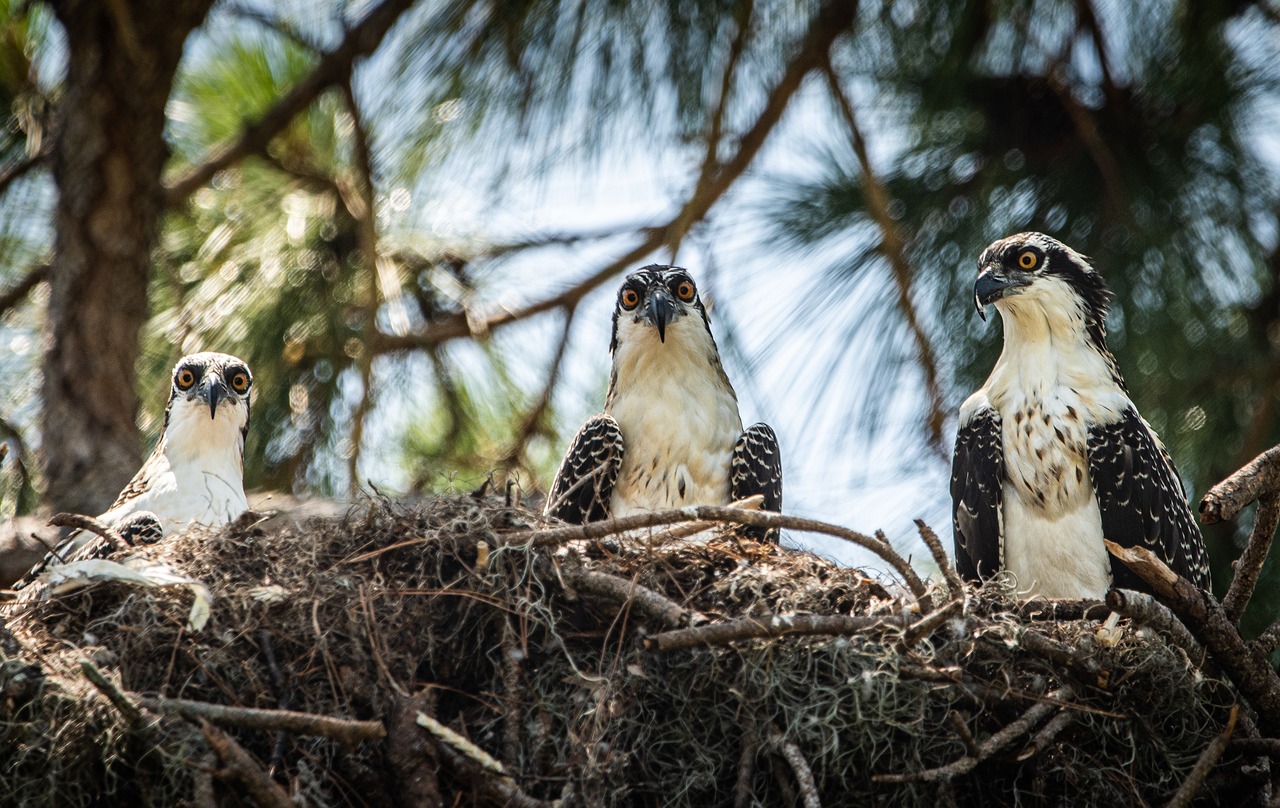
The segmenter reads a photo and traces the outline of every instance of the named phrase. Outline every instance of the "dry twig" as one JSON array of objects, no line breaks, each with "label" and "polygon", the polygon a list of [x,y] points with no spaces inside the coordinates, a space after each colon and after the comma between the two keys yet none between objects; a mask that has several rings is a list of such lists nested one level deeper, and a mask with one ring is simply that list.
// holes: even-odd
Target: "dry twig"
[{"label": "dry twig", "polygon": [[788,741],[778,728],[774,727],[770,729],[769,740],[770,746],[786,760],[794,775],[805,808],[820,808],[821,804],[812,771],[802,752],[794,742]]},{"label": "dry twig", "polygon": [[285,731],[297,734],[327,737],[352,746],[364,741],[379,740],[387,735],[382,722],[346,719],[287,710],[271,710],[228,706],[187,700],[158,697],[138,698],[140,706],[155,712],[181,716],[189,720],[208,720],[222,725],[273,731]]},{"label": "dry twig", "polygon": [[261,808],[296,808],[287,794],[276,782],[272,780],[250,754],[226,733],[202,719],[198,724],[209,746],[217,756],[223,768],[214,774],[221,779],[237,782],[243,787],[252,801]]},{"label": "dry twig", "polygon": [[1202,520],[1208,525],[1235,518],[1243,508],[1267,494],[1280,491],[1280,445],[1261,454],[1226,479],[1211,488],[1203,498],[1199,507]]},{"label": "dry twig", "polygon": [[1260,497],[1253,527],[1245,551],[1233,564],[1234,574],[1228,591],[1222,600],[1222,607],[1228,618],[1234,623],[1239,621],[1253,595],[1263,565],[1270,549],[1277,526],[1280,522],[1280,493],[1270,492]]},{"label": "dry twig", "polygon": [[1107,604],[1114,611],[1131,619],[1136,623],[1148,626],[1168,636],[1173,643],[1184,651],[1192,662],[1198,666],[1203,666],[1206,660],[1204,649],[1187,628],[1169,609],[1150,595],[1129,590],[1117,589],[1108,593]]},{"label": "dry twig", "polygon": [[905,619],[898,616],[877,617],[838,615],[768,615],[753,617],[746,617],[658,634],[645,638],[643,642],[646,650],[657,653],[666,653],[690,648],[716,646],[749,639],[775,638],[793,635],[845,635],[882,627],[901,627],[906,625]]},{"label": "dry twig", "polygon": [[127,551],[131,549],[131,545],[112,527],[94,518],[78,514],[61,512],[56,514],[49,519],[49,524],[58,527],[67,527],[91,532],[107,540],[116,551]]},{"label": "dry twig", "polygon": [[632,580],[601,572],[573,569],[564,569],[559,573],[565,583],[579,593],[588,593],[630,606],[633,611],[664,627],[686,626],[696,614],[663,595]]},{"label": "dry twig", "polygon": [[1189,806],[1201,789],[1210,771],[1220,758],[1226,749],[1236,726],[1239,709],[1239,705],[1233,705],[1225,728],[1202,752],[1193,768],[1165,808],[1185,808]]},{"label": "dry twig", "polygon": [[935,561],[942,573],[948,585],[949,594],[953,598],[960,598],[964,596],[965,590],[964,583],[951,561],[935,531],[921,519],[914,520],[921,538],[928,547]]}]

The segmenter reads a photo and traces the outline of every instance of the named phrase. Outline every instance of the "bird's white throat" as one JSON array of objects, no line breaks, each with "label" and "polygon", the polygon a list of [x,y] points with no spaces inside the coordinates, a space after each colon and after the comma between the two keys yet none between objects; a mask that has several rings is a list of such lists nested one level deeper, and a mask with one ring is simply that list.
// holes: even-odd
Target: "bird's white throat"
[{"label": "bird's white throat", "polygon": [[693,313],[675,320],[666,327],[665,341],[660,341],[656,329],[626,316],[619,319],[611,389],[605,410],[618,421],[625,443],[624,457],[610,507],[612,516],[696,504],[723,504],[729,500],[729,467],[733,446],[743,431],[735,394],[719,363],[715,347],[704,323]]}]

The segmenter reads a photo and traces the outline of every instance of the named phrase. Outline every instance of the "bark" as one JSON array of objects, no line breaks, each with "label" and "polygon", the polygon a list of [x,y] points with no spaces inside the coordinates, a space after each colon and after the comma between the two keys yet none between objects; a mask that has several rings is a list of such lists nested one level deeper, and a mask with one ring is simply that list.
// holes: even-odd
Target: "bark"
[{"label": "bark", "polygon": [[60,0],[51,4],[67,35],[67,74],[53,159],[53,176],[59,195],[55,216],[55,248],[49,271],[50,295],[43,369],[45,498],[57,510],[96,514],[107,508],[141,463],[141,448],[135,420],[138,401],[132,382],[139,353],[139,333],[147,314],[147,288],[151,255],[165,196],[160,176],[168,153],[164,140],[165,108],[187,35],[203,21],[213,0]]}]

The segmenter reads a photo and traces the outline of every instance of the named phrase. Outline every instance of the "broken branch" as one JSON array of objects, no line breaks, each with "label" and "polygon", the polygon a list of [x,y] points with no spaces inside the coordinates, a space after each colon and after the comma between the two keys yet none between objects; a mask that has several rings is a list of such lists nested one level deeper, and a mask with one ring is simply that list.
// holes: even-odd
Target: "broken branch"
[{"label": "broken branch", "polygon": [[351,745],[356,745],[363,741],[377,740],[386,736],[385,728],[381,722],[346,719],[287,710],[272,710],[229,706],[179,699],[153,697],[138,699],[142,707],[159,713],[177,715],[190,720],[208,720],[222,725],[263,730],[285,731],[297,734],[326,737]]}]

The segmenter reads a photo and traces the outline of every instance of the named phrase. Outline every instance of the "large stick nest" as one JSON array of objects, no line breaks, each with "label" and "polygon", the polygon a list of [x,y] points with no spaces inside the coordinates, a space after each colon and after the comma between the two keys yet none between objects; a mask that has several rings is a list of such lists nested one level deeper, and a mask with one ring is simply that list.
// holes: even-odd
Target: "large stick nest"
[{"label": "large stick nest", "polygon": [[[1226,724],[1237,694],[1182,647],[1149,630],[1122,622],[1117,643],[1099,641],[1097,620],[1045,620],[988,589],[957,592],[932,584],[926,609],[896,584],[804,553],[717,535],[707,540],[614,537],[553,547],[507,546],[503,536],[543,526],[540,518],[519,508],[459,495],[412,507],[374,500],[341,519],[269,530],[251,527],[170,538],[144,552],[207,584],[214,597],[211,621],[197,634],[186,628],[190,592],[106,584],[26,605],[6,618],[15,643],[0,643],[0,805],[240,805],[264,802],[195,723],[163,711],[129,712],[154,696],[241,707],[288,710],[386,724],[388,737],[363,742],[223,725],[282,793],[305,805],[530,804],[561,799],[564,805],[1000,805],[1143,805],[1168,800]],[[666,652],[662,632],[772,614],[872,617],[826,634],[709,639]],[[1264,769],[1229,749],[1203,791],[1226,803],[1256,793]],[[506,776],[477,762],[479,751],[415,724],[419,711],[500,762]],[[126,700],[122,710],[85,679],[86,666],[99,669]]]}]

